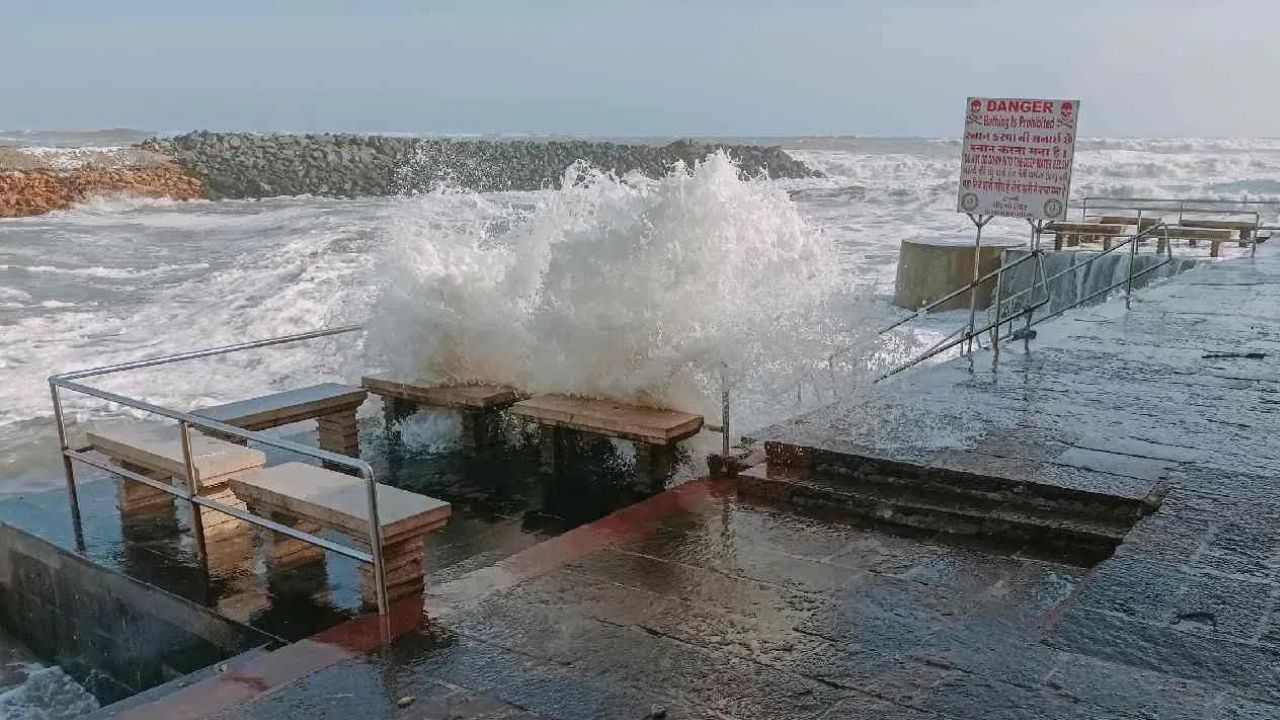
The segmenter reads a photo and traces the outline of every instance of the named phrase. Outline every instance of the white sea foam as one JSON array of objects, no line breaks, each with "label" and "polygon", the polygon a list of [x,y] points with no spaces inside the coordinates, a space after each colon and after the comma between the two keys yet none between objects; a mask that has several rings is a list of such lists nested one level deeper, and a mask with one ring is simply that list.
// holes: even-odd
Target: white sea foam
[{"label": "white sea foam", "polygon": [[812,356],[830,331],[827,306],[842,288],[838,250],[823,233],[808,224],[778,186],[739,178],[738,167],[720,153],[690,168],[677,166],[665,178],[615,177],[584,166],[570,167],[562,190],[542,194],[532,210],[517,210],[471,193],[436,192],[399,206],[389,221],[390,248],[374,275],[385,281],[373,313],[369,347],[379,361],[402,373],[449,381],[502,382],[534,392],[560,392],[699,408],[709,406],[721,362],[727,362],[734,378],[765,365]]},{"label": "white sea foam", "polygon": [[97,700],[79,685],[59,667],[45,667],[34,664],[29,664],[20,670],[27,678],[20,684],[0,693],[0,718],[7,720],[72,720],[83,717],[99,708]]}]

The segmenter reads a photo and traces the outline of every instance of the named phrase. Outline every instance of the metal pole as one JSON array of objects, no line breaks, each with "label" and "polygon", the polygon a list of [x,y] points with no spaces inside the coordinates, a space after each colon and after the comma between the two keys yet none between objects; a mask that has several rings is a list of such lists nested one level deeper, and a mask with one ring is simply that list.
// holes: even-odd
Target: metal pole
[{"label": "metal pole", "polygon": [[[995,323],[991,331],[991,338],[993,353],[993,358],[992,362],[993,368],[998,365],[999,355],[1000,325],[1002,321],[1002,304],[1001,295],[1003,272],[996,276],[996,283],[994,291],[994,303],[996,307],[995,319]],[[1003,257],[1001,263],[1003,267]]]},{"label": "metal pole", "polygon": [[[200,486],[197,480],[193,454],[190,439],[190,427],[186,421],[179,421],[180,442],[184,463],[188,494],[193,497],[199,494]],[[201,507],[189,499],[188,504],[192,517],[191,521],[192,531],[195,537],[198,555],[202,562],[207,561],[207,552],[205,540]]]},{"label": "metal pole", "polygon": [[377,485],[371,472],[362,467],[359,472],[366,483],[369,509],[369,530],[370,546],[374,575],[376,600],[379,614],[386,616],[389,612],[389,605],[387,593],[380,521],[377,497]]},{"label": "metal pole", "polygon": [[1128,274],[1126,282],[1125,305],[1128,310],[1130,307],[1134,269],[1136,262],[1138,241],[1141,236],[1141,227],[1142,211],[1138,210],[1138,221],[1139,223],[1136,234],[1129,240],[1130,247],[1129,258],[1129,262],[1127,270]]},{"label": "metal pole", "polygon": [[973,281],[970,287],[970,311],[967,329],[967,341],[969,354],[973,353],[973,338],[976,318],[978,282],[981,276],[980,269],[980,257],[982,229],[992,216],[976,216],[972,214],[967,214],[976,227],[973,261]]},{"label": "metal pole", "polygon": [[62,406],[58,387],[50,382],[50,388],[61,453],[64,466],[64,471],[67,487],[69,507],[77,551],[81,553],[85,552],[85,547],[75,474],[73,462],[68,455],[69,445]]},{"label": "metal pole", "polygon": [[728,467],[730,450],[730,398],[727,363],[722,363],[720,380],[721,386],[721,421],[722,443],[722,457],[726,467]]}]

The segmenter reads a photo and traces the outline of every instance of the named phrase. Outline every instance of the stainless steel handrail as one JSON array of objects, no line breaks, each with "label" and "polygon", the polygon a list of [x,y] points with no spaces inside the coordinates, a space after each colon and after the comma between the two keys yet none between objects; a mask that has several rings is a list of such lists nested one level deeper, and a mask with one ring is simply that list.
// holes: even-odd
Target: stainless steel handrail
[{"label": "stainless steel handrail", "polygon": [[[78,546],[83,550],[83,538],[74,463],[80,462],[149,486],[192,504],[193,526],[201,556],[205,555],[198,506],[211,508],[247,522],[372,565],[374,569],[375,591],[379,614],[386,615],[388,611],[385,571],[382,555],[381,529],[375,473],[370,465],[363,460],[300,444],[261,432],[249,430],[86,385],[76,381],[85,378],[300,341],[362,330],[361,326],[349,325],[201,350],[168,355],[58,374],[48,378],[68,488],[71,513]],[[190,444],[190,427],[205,429],[299,454],[356,470],[365,482],[368,500],[370,553],[366,553],[200,496],[196,491],[196,476]],[[70,447],[60,392],[62,388],[178,421],[187,484],[189,488],[185,491],[173,485],[159,482],[117,466],[98,461],[84,452]]]},{"label": "stainless steel handrail", "polygon": [[[1009,316],[1003,316],[1003,307],[1011,301],[1035,290],[1038,283],[1033,280],[1029,287],[1002,298],[998,289],[995,301],[995,320],[970,335],[964,327],[951,333],[917,356],[880,375],[877,382],[897,374],[985,332],[992,331],[992,347],[998,358],[1000,336],[998,327],[1007,322],[1011,325],[1019,318],[1026,318],[1026,329],[1081,305],[1122,285],[1126,286],[1126,306],[1128,306],[1133,281],[1165,266],[1173,261],[1171,243],[1165,242],[1167,256],[1165,260],[1139,272],[1134,272],[1137,241],[1164,232],[1165,225],[1160,221],[1146,229],[1120,239],[1109,248],[1094,254],[1082,263],[1060,271],[1051,276],[1047,275],[1042,258],[1043,251],[1034,248],[1025,256],[1012,263],[1004,264],[981,278],[962,287],[940,300],[880,330],[881,335],[923,315],[931,307],[971,290],[995,274],[998,288],[1003,286],[1003,272],[1037,257],[1040,278],[1039,285],[1045,295],[1042,299]],[[1107,255],[1127,247],[1131,256],[1125,278],[1038,319],[1033,318],[1035,311],[1050,303],[1050,283],[1063,275],[1080,271]],[[1024,333],[1024,341],[1029,341],[1029,335]]]}]

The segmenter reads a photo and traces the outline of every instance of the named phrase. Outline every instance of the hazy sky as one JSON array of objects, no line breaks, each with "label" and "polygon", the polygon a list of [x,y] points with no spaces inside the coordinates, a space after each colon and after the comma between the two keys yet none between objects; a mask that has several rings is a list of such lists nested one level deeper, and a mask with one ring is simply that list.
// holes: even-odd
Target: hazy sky
[{"label": "hazy sky", "polygon": [[1158,4],[1128,1],[832,2],[537,0],[488,1],[326,0],[0,0],[0,128],[79,129],[91,128],[519,132],[613,135],[701,135],[862,134],[952,136],[960,134],[966,95],[1080,98],[1083,135],[1280,136],[1280,1]]}]

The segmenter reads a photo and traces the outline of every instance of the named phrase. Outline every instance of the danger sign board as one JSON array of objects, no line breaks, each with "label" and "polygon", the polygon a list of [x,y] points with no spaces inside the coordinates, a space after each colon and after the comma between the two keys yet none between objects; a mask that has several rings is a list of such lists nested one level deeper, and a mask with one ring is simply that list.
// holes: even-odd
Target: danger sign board
[{"label": "danger sign board", "polygon": [[958,211],[978,215],[991,215],[1047,220],[1065,218],[1070,186],[1079,104],[1077,100],[978,98],[967,99],[958,206]]}]

